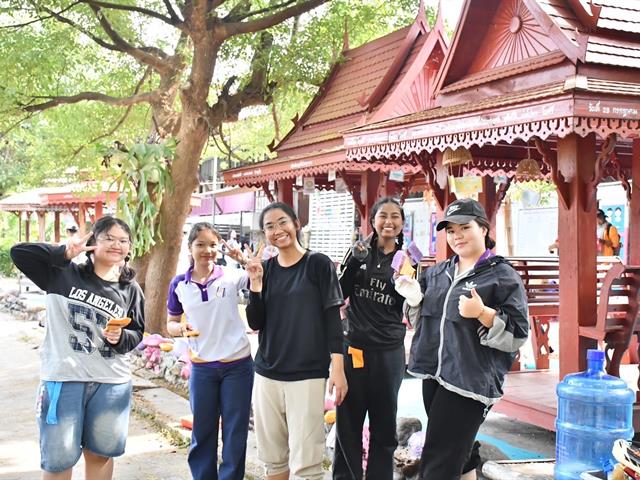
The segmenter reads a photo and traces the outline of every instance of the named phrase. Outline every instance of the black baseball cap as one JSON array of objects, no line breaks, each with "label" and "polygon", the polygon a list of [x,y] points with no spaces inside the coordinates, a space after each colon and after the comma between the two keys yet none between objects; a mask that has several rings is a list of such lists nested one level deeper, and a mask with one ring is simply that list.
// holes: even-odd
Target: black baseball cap
[{"label": "black baseball cap", "polygon": [[436,230],[439,231],[445,228],[449,223],[462,224],[466,224],[478,218],[482,218],[488,221],[486,213],[482,205],[478,202],[470,198],[462,198],[453,202],[447,207],[444,218],[436,225]]}]

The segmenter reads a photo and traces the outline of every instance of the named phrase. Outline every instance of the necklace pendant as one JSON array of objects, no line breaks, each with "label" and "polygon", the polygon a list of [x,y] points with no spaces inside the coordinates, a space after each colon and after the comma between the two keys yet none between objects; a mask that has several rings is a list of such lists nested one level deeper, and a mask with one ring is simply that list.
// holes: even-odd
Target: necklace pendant
[{"label": "necklace pendant", "polygon": [[377,266],[378,269],[382,268],[381,267],[381,263],[378,263]]}]

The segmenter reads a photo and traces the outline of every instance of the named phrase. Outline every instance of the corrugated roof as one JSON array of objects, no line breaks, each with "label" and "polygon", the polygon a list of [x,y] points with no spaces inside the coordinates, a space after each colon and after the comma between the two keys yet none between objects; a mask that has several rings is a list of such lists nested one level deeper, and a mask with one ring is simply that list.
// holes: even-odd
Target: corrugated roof
[{"label": "corrugated roof", "polygon": [[[367,105],[361,105],[359,101],[372,94],[391,66],[406,38],[411,26],[408,26],[344,53],[346,61],[340,65],[324,86],[326,90],[316,104],[310,106],[311,110],[298,126],[276,148],[280,156],[286,156],[288,150],[341,138],[341,131],[354,127],[362,118],[362,114],[367,110]],[[408,59],[413,59],[425,41],[415,41]]]},{"label": "corrugated roof", "polygon": [[640,33],[640,1],[636,0],[593,0],[594,5],[602,7],[597,25],[600,28],[637,33]]},{"label": "corrugated roof", "polygon": [[359,104],[358,100],[364,94],[371,94],[391,65],[410,27],[406,27],[354,49],[345,53],[346,61],[339,68],[322,100],[305,122],[305,126],[312,124],[334,119],[363,111],[364,107]]},{"label": "corrugated roof", "polygon": [[598,63],[635,68],[640,69],[640,41],[634,42],[609,38],[599,35],[590,35],[585,59],[587,63]]},{"label": "corrugated roof", "polygon": [[594,32],[582,24],[564,0],[538,0],[538,3],[543,10],[575,45],[579,44],[578,35],[587,35],[586,63],[597,63],[636,68],[640,68],[640,41],[622,37],[612,32],[623,32],[640,33],[640,0],[594,0],[593,4],[601,8],[597,23],[598,31]]}]

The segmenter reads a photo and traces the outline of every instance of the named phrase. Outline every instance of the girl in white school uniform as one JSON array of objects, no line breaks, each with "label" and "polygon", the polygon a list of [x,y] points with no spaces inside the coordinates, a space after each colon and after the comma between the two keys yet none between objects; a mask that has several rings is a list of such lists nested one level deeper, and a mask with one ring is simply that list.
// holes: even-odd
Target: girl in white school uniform
[{"label": "girl in white school uniform", "polygon": [[[202,222],[193,225],[188,238],[188,246],[192,264],[186,272],[175,277],[169,286],[168,311],[168,332],[174,336],[186,335],[190,331],[196,331],[200,334],[189,338],[192,367],[189,385],[190,389],[190,402],[193,414],[193,430],[188,462],[194,480],[212,479],[239,480],[244,479],[246,449],[254,371],[251,351],[244,324],[238,313],[238,294],[242,289],[247,288],[248,278],[244,270],[215,265],[221,237],[210,223]],[[222,463],[218,469],[218,427],[222,419]],[[241,260],[241,253],[234,249],[228,252]],[[186,325],[180,322],[183,313],[186,317]]]}]

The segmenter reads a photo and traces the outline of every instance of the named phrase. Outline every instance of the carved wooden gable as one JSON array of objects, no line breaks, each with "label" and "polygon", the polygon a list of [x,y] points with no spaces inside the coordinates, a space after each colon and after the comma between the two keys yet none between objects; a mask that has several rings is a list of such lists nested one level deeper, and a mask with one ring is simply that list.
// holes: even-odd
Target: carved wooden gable
[{"label": "carved wooden gable", "polygon": [[394,101],[392,117],[397,117],[425,110],[433,106],[433,99],[435,91],[438,72],[444,58],[444,54],[439,47],[433,53],[401,97],[398,100]]},{"label": "carved wooden gable", "polygon": [[487,32],[479,46],[478,52],[467,74],[473,74],[525,61],[534,57],[540,56],[557,50],[557,47],[524,4],[522,0],[502,0]]}]

